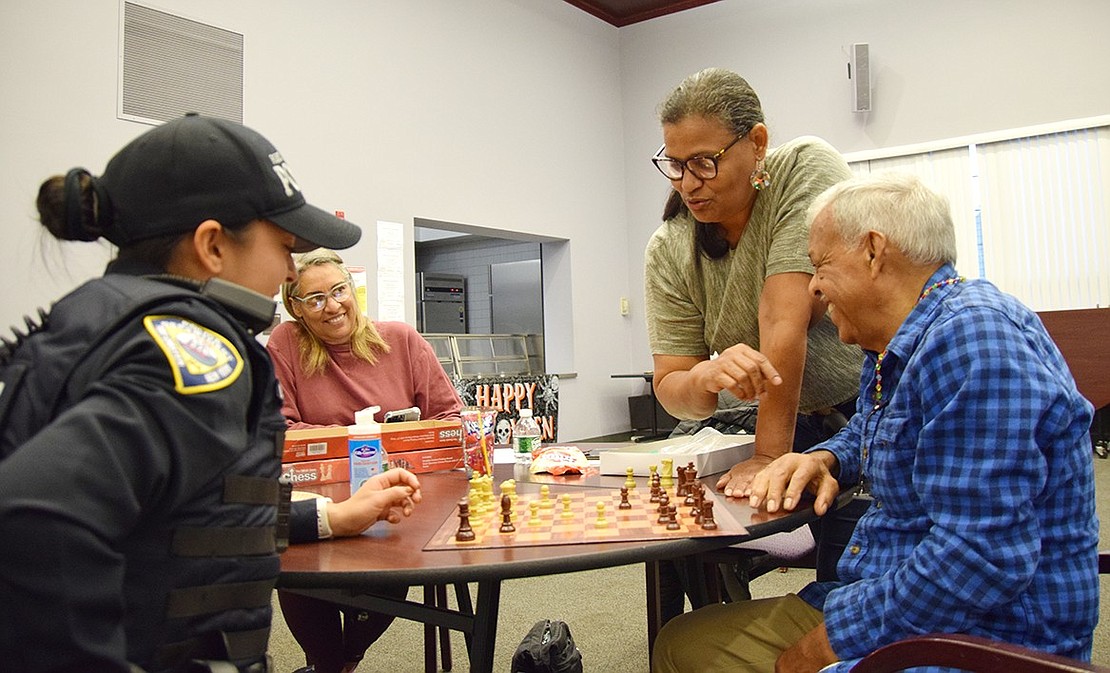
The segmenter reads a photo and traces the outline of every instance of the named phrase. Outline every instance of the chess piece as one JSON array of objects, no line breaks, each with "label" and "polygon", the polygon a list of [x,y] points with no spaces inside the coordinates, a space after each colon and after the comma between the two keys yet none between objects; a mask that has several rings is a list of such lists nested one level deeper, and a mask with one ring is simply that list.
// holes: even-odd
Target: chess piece
[{"label": "chess piece", "polygon": [[629,500],[629,490],[627,487],[621,487],[620,492],[621,499],[617,509],[624,510],[629,510],[633,508]]},{"label": "chess piece", "polygon": [[663,491],[663,490],[660,484],[660,476],[656,473],[652,473],[651,480],[650,496],[649,501],[653,503],[658,503]]},{"label": "chess piece", "polygon": [[466,497],[469,510],[474,512],[477,516],[482,513],[481,508],[481,494],[479,488],[477,487],[469,489]]},{"label": "chess piece", "polygon": [[528,502],[528,506],[530,514],[527,524],[530,526],[539,526],[542,522],[539,513],[540,503],[536,501]]},{"label": "chess piece", "polygon": [[694,517],[695,523],[700,524],[702,516],[702,508],[706,499],[705,496],[705,486],[697,482],[693,495],[694,500],[690,516]]},{"label": "chess piece", "polygon": [[514,506],[515,506],[517,495],[515,479],[509,479],[504,481],[500,485],[500,491],[503,495],[506,494],[510,496]]},{"label": "chess piece", "polygon": [[562,508],[560,516],[564,519],[569,519],[574,517],[575,515],[572,508],[572,499],[570,495],[565,493],[561,496]]},{"label": "chess piece", "polygon": [[459,511],[458,515],[460,520],[460,525],[455,537],[456,541],[466,542],[475,540],[476,536],[470,523],[469,518],[469,504],[468,500],[464,498],[459,502]]},{"label": "chess piece", "polygon": [[665,491],[660,497],[660,500],[658,509],[659,517],[657,520],[658,525],[667,523],[670,506],[669,503],[669,497]]},{"label": "chess piece", "polygon": [[545,484],[540,486],[540,493],[541,497],[539,505],[541,509],[552,509],[554,506],[554,502],[550,496],[550,487]]},{"label": "chess piece", "polygon": [[689,472],[687,472],[687,476],[686,495],[683,504],[688,506],[696,504],[696,497],[695,493],[700,485],[700,483],[690,477],[694,476]]},{"label": "chess piece", "polygon": [[668,510],[666,526],[666,530],[679,530],[681,527],[677,517],[677,507],[674,505],[669,505]]},{"label": "chess piece", "polygon": [[632,490],[635,488],[636,484],[634,476],[634,468],[628,467],[626,470],[626,479],[624,483],[624,487],[628,490]]},{"label": "chess piece", "polygon": [[672,473],[673,459],[670,458],[666,458],[661,460],[662,468],[661,481],[660,485],[665,490],[669,490],[673,485],[673,477]]},{"label": "chess piece", "polygon": [[597,518],[595,522],[595,527],[600,528],[604,528],[608,526],[608,522],[605,516],[605,505],[604,501],[600,500],[596,502]]},{"label": "chess piece", "polygon": [[512,521],[512,500],[508,494],[503,494],[501,498],[501,506],[502,522],[499,531],[505,533],[515,532],[515,527]]},{"label": "chess piece", "polygon": [[494,501],[492,483],[492,479],[488,474],[480,479],[479,484],[477,502],[481,514],[487,514],[495,508]]},{"label": "chess piece", "polygon": [[516,483],[514,479],[510,479],[503,481],[500,485],[500,491],[502,495],[502,499],[507,496],[510,501],[510,520],[514,522],[517,520],[516,513],[516,507],[518,496],[516,489]]},{"label": "chess piece", "polygon": [[675,490],[676,499],[681,496],[685,496],[687,487],[686,470],[685,466],[679,466],[676,468],[677,476],[677,484]]},{"label": "chess piece", "polygon": [[702,504],[701,523],[702,530],[716,530],[718,527],[713,517],[713,512],[714,502],[708,499]]}]

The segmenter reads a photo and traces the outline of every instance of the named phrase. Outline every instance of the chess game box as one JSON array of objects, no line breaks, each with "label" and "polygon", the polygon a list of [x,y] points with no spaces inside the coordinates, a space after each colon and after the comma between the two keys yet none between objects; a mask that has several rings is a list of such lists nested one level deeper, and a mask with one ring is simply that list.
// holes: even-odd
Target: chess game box
[{"label": "chess game box", "polygon": [[[424,420],[381,424],[382,448],[387,454],[430,449],[456,448],[461,459],[461,422],[457,420]],[[348,458],[348,429],[344,426],[286,430],[282,462],[289,463],[303,461]]]},{"label": "chess game box", "polygon": [[317,485],[348,482],[350,478],[350,464],[347,457],[334,459],[318,460],[305,460],[282,464],[282,474],[289,476],[292,480],[294,489]]},{"label": "chess game box", "polygon": [[285,434],[282,463],[290,463],[304,461],[314,461],[344,458],[348,458],[348,435],[347,428],[342,426],[330,427],[295,429],[287,430]]},{"label": "chess game box", "polygon": [[420,450],[452,448],[456,449],[461,461],[462,445],[461,420],[428,420],[385,423],[381,425],[382,448],[388,454],[393,454]]},{"label": "chess game box", "polygon": [[755,435],[724,435],[709,427],[692,436],[678,437],[599,452],[599,469],[602,475],[625,475],[628,468],[632,468],[635,476],[649,476],[649,465],[660,466],[663,459],[671,458],[675,468],[693,463],[699,475],[708,475],[726,471],[737,463],[750,458],[754,450]]},{"label": "chess game box", "polygon": [[463,467],[463,456],[461,447],[457,446],[415,450],[388,454],[389,463],[391,467],[400,467],[418,474],[446,470],[450,470]]}]

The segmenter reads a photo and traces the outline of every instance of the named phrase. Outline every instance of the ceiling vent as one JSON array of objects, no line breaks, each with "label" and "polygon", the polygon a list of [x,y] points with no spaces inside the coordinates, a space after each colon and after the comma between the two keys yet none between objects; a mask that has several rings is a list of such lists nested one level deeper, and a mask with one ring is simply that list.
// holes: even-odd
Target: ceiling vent
[{"label": "ceiling vent", "polygon": [[243,119],[243,35],[130,2],[123,2],[120,55],[118,116],[122,119],[154,124],[171,120],[189,111],[242,123]]}]

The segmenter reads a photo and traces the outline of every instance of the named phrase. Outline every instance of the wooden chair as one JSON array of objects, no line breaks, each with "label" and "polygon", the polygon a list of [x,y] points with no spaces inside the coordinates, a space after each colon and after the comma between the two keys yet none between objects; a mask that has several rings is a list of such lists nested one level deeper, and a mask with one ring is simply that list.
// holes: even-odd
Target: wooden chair
[{"label": "wooden chair", "polygon": [[[940,666],[956,668],[975,673],[1110,673],[1110,667],[1080,661],[982,637],[960,634],[931,634],[907,638],[880,648],[865,657],[852,669],[852,673],[892,673],[916,666]],[[1099,574],[1110,574],[1110,551],[1099,552]]]},{"label": "wooden chair", "polygon": [[961,634],[934,634],[907,638],[879,649],[868,655],[853,667],[852,673],[892,673],[916,666],[945,666],[976,673],[1078,673],[1083,672],[1110,673],[1110,667],[1093,664],[980,637]]}]

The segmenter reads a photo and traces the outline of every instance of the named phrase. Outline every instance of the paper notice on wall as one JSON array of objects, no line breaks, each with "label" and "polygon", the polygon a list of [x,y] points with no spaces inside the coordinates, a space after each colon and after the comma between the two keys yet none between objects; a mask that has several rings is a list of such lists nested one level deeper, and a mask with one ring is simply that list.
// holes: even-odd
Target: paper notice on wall
[{"label": "paper notice on wall", "polygon": [[367,275],[365,267],[360,265],[344,265],[351,276],[354,290],[360,311],[367,316]]},{"label": "paper notice on wall", "polygon": [[378,309],[376,319],[382,321],[405,321],[403,247],[403,227],[400,223],[377,221],[377,262],[378,270],[377,277]]}]

